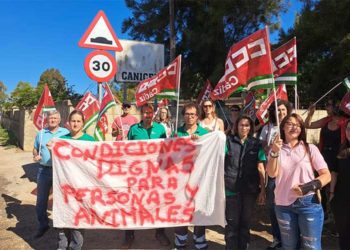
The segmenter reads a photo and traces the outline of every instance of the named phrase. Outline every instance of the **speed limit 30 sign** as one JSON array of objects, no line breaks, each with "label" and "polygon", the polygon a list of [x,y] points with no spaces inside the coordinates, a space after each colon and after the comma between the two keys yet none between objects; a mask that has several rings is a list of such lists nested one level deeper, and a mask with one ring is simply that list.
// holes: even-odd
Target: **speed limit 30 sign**
[{"label": "speed limit 30 sign", "polygon": [[112,55],[105,51],[99,50],[98,50],[91,52],[86,58],[84,63],[84,67],[85,71],[90,78],[98,82],[106,82],[112,79],[117,72],[117,64],[114,57]]}]

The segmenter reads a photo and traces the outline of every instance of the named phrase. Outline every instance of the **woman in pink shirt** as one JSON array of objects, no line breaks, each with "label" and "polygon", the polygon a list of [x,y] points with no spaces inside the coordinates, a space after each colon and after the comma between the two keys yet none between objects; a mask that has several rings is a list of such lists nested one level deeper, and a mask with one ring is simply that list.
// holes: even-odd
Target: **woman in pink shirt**
[{"label": "woman in pink shirt", "polygon": [[[302,249],[321,249],[321,239],[324,215],[322,207],[316,194],[319,189],[330,182],[331,177],[327,165],[317,147],[306,142],[306,130],[302,118],[296,114],[292,114],[285,117],[281,123],[280,128],[281,135],[276,137],[271,148],[267,165],[267,172],[270,177],[276,177],[275,201],[276,205],[276,215],[280,229],[283,249],[296,249],[300,239]],[[315,178],[314,171],[318,172],[318,177]]]}]

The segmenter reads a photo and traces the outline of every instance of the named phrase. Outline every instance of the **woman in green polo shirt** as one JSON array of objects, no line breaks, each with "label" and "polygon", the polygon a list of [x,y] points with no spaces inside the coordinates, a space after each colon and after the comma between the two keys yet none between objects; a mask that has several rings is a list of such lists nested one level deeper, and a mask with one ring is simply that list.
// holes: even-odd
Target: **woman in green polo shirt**
[{"label": "woman in green polo shirt", "polygon": [[[59,138],[66,139],[78,140],[87,141],[96,141],[93,137],[83,132],[84,122],[85,122],[83,112],[75,110],[70,113],[69,118],[70,134],[66,135]],[[59,229],[58,242],[58,249],[81,249],[83,244],[83,230],[64,228],[66,229]]]}]

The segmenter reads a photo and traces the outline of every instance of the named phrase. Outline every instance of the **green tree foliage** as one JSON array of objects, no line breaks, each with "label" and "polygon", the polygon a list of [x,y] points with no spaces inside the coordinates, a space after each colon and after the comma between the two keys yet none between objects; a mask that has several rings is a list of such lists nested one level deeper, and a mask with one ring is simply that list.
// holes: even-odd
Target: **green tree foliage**
[{"label": "green tree foliage", "polygon": [[[350,1],[334,0],[324,0],[318,1],[304,0],[304,5],[302,10],[296,20],[294,27],[288,31],[280,33],[280,39],[281,43],[286,41],[295,35],[297,38],[298,64],[298,71],[299,73],[298,82],[301,98],[305,104],[310,101],[314,101],[320,97],[346,76],[350,74]],[[345,88],[339,87],[333,93],[336,97],[341,98],[345,91]]]},{"label": "green tree foliage", "polygon": [[67,82],[58,69],[51,68],[44,71],[41,75],[37,86],[38,90],[39,98],[41,94],[45,84],[47,84],[53,97],[55,101],[59,101],[67,99],[69,99],[69,95],[67,87]]},{"label": "green tree foliage", "polygon": [[[187,98],[197,95],[199,90],[201,89],[206,79],[210,79],[213,83],[217,82],[224,72],[224,63],[228,50],[232,44],[240,40],[265,25],[269,25],[273,29],[278,27],[277,17],[279,13],[285,9],[285,0],[181,0],[177,0],[175,6],[176,55],[182,54],[183,58],[182,67],[182,84],[187,86],[182,89],[181,96]],[[169,52],[169,8],[168,1],[160,0],[125,0],[126,4],[132,10],[132,17],[128,18],[123,22],[122,31],[127,32],[134,40],[143,40],[165,44],[167,56]]]},{"label": "green tree foliage", "polygon": [[19,82],[14,90],[11,94],[10,99],[13,106],[20,108],[24,108],[26,109],[31,108],[36,105],[38,101],[36,88],[33,88],[30,83],[20,81],[22,82]]},{"label": "green tree foliage", "polygon": [[51,68],[44,71],[41,75],[39,81],[37,85],[37,91],[38,99],[39,99],[43,90],[45,84],[47,84],[49,88],[55,102],[69,99],[70,100],[74,103],[78,102],[82,97],[83,96],[77,93],[73,90],[73,85],[68,85],[67,81],[63,75],[62,75],[58,69]]},{"label": "green tree foliage", "polygon": [[7,88],[3,82],[1,80],[0,82],[0,109],[2,109],[3,105],[5,102],[7,98],[6,92]]}]

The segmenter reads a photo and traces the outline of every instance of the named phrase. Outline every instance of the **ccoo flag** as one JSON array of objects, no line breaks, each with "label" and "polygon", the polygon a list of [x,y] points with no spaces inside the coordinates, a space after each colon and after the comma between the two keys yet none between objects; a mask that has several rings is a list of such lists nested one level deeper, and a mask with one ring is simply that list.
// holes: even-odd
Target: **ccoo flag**
[{"label": "ccoo flag", "polygon": [[100,109],[94,133],[94,136],[97,141],[104,141],[105,139],[105,135],[107,134],[108,130],[108,119],[106,114],[108,109],[116,105],[113,95],[107,83],[104,83],[103,86],[104,90],[104,94],[100,107]]},{"label": "ccoo flag", "polygon": [[293,85],[297,83],[297,56],[296,39],[295,37],[289,41],[271,52],[273,68],[275,80],[275,84],[289,84]]},{"label": "ccoo flag", "polygon": [[154,76],[143,81],[141,81],[137,87],[135,95],[136,101],[136,106],[142,106],[156,96],[160,98],[165,98],[170,99],[176,97],[176,91],[177,85],[178,87],[180,83],[181,63],[181,54],[170,64],[165,68],[164,68]]},{"label": "ccoo flag", "polygon": [[34,115],[33,120],[34,124],[38,130],[40,130],[47,126],[46,118],[44,112],[53,111],[51,110],[56,110],[54,101],[53,100],[52,96],[48,87],[46,83],[44,87],[44,88],[35,112]]},{"label": "ccoo flag", "polygon": [[207,78],[207,80],[204,87],[200,93],[197,99],[197,102],[198,106],[201,106],[204,101],[209,99],[210,97],[210,95],[212,91],[212,87],[210,82]]},{"label": "ccoo flag", "polygon": [[260,30],[245,38],[231,47],[227,56],[225,64],[225,71],[224,75],[220,80],[211,94],[211,98],[214,100],[220,99],[221,100],[228,98],[239,86],[244,85],[246,86],[247,90],[251,89],[266,88],[271,87],[274,81],[271,60],[271,56],[269,40],[267,26],[264,29]]},{"label": "ccoo flag", "polygon": [[99,102],[95,96],[90,92],[88,91],[81,100],[76,106],[75,109],[80,111],[83,113],[85,121],[84,130],[88,129],[97,119],[99,114],[100,106]]},{"label": "ccoo flag", "polygon": [[[273,91],[271,91],[269,96],[260,106],[257,112],[256,111],[256,116],[261,124],[263,125],[264,124],[268,121],[268,110],[270,106],[275,100],[275,96]],[[284,84],[280,84],[282,85],[279,85],[276,91],[276,98],[279,99],[288,101],[288,97],[286,87]]]},{"label": "ccoo flag", "polygon": [[344,86],[346,87],[347,91],[350,91],[350,76],[346,77],[343,81]]}]

